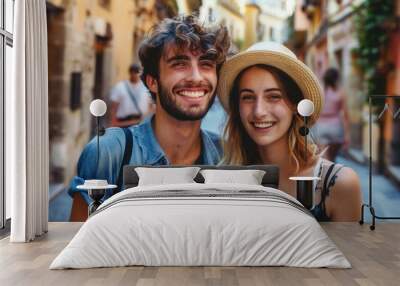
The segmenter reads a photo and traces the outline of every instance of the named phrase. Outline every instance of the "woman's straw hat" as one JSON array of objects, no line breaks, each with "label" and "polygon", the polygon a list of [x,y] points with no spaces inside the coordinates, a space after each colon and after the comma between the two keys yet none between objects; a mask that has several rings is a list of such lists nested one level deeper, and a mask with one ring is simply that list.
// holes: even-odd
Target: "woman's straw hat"
[{"label": "woman's straw hat", "polygon": [[229,98],[234,81],[241,71],[248,67],[258,64],[263,64],[274,67],[284,72],[293,79],[302,92],[305,99],[311,100],[314,104],[314,113],[310,116],[309,121],[310,125],[314,124],[318,118],[323,104],[323,92],[318,80],[314,74],[304,63],[297,59],[296,55],[286,47],[276,42],[260,42],[253,45],[246,50],[233,56],[225,62],[220,72],[218,87],[218,95],[225,110],[229,110]]}]

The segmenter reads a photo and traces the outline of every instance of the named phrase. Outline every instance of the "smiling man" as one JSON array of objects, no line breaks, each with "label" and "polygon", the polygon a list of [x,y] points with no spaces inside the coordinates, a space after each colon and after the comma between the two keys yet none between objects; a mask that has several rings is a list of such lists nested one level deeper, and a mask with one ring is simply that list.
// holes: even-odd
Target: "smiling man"
[{"label": "smiling man", "polygon": [[[216,164],[220,161],[222,153],[220,138],[214,134],[201,129],[201,120],[206,114],[215,99],[218,72],[226,58],[230,42],[226,28],[222,27],[214,28],[202,26],[195,16],[185,16],[173,19],[166,19],[154,28],[150,36],[144,40],[139,49],[139,56],[143,69],[142,78],[156,103],[156,111],[153,117],[149,118],[139,125],[123,129],[119,128],[108,128],[104,135],[100,137],[100,160],[96,162],[96,141],[92,140],[84,149],[78,163],[78,173],[71,183],[69,192],[74,199],[71,215],[71,221],[81,221],[87,218],[87,205],[91,200],[85,192],[80,192],[76,187],[88,179],[106,179],[111,184],[121,184],[122,168],[123,164],[148,165],[161,165],[178,164],[182,165],[199,164],[209,165]],[[106,198],[112,194],[108,193]]]}]

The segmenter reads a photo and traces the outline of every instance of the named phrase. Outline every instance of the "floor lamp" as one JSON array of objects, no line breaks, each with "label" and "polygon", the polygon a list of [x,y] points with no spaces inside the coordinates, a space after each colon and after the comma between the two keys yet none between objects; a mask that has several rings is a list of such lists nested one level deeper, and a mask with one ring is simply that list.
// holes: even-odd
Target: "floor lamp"
[{"label": "floor lamp", "polygon": [[[297,176],[288,178],[291,180],[296,181],[296,196],[297,200],[301,202],[307,209],[312,209],[314,206],[314,199],[313,182],[320,179],[319,177],[309,176]],[[309,133],[308,123],[308,119],[314,112],[314,105],[312,101],[307,99],[303,99],[298,103],[297,108],[298,113],[302,116],[304,125],[300,127],[299,132],[301,136],[305,137],[305,142],[304,159],[307,165],[308,159],[307,155],[308,151],[308,142],[307,137]]]},{"label": "floor lamp", "polygon": [[[91,179],[89,180],[85,180],[84,184],[76,187],[79,189],[87,190],[88,194],[93,200],[93,201],[89,206],[88,212],[89,216],[97,210],[101,203],[101,199],[102,199],[107,189],[116,188],[118,186],[108,184],[107,180]],[[100,128],[99,119],[106,113],[107,109],[106,103],[102,100],[96,99],[91,102],[90,107],[90,111],[92,115],[96,117],[96,126],[97,148],[97,154],[96,158],[97,160],[97,164],[99,164],[100,154],[100,146],[99,142],[100,134]]]}]

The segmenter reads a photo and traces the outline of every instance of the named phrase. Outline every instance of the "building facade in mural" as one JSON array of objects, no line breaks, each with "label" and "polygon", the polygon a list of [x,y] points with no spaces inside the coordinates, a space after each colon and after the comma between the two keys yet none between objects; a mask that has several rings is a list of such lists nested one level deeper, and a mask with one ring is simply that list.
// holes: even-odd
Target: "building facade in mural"
[{"label": "building facade in mural", "polygon": [[[292,21],[292,31],[285,43],[295,51],[316,74],[321,78],[327,67],[333,66],[339,69],[342,77],[342,84],[347,95],[347,104],[350,111],[351,137],[349,155],[361,162],[365,162],[369,151],[368,127],[367,91],[365,81],[365,75],[361,71],[357,63],[360,56],[355,52],[359,45],[357,32],[355,27],[357,15],[365,4],[366,0],[322,0],[318,1],[305,0],[297,2],[296,9]],[[374,124],[372,145],[373,151],[373,162],[379,162],[381,170],[391,174],[400,174],[400,168],[395,166],[400,165],[400,136],[398,119],[393,117],[391,112],[387,112],[384,119],[384,124]],[[387,23],[388,29],[384,30],[389,36],[389,42],[384,51],[379,64],[385,67],[385,75],[386,87],[382,91],[388,95],[400,95],[400,40],[399,25]],[[393,18],[398,20],[400,16],[400,1],[394,0]],[[393,102],[388,102],[391,110],[397,110],[398,106]],[[379,143],[380,136],[383,143]]]},{"label": "building facade in mural", "polygon": [[287,23],[287,19],[293,14],[295,6],[295,0],[291,1],[285,0],[259,0],[258,2],[261,9],[260,18],[260,39],[266,41],[273,41],[281,43],[285,40],[286,27]]},{"label": "building facade in mural", "polygon": [[49,115],[50,137],[50,184],[67,185],[75,172],[76,162],[83,147],[93,134],[93,120],[89,112],[89,104],[93,99],[98,98],[107,100],[110,89],[116,82],[127,78],[129,65],[137,59],[136,52],[145,31],[163,18],[175,16],[179,9],[175,1],[166,1],[156,0],[152,1],[130,0],[123,1],[99,0],[74,0],[70,1],[54,0],[47,0],[47,7],[49,70]]},{"label": "building facade in mural", "polygon": [[200,9],[200,18],[209,23],[220,23],[226,26],[230,33],[234,46],[238,50],[242,50],[248,47],[258,41],[273,40],[271,41],[283,42],[282,36],[285,28],[286,19],[293,11],[295,2],[290,0],[278,0],[280,1],[264,0],[203,0]]}]

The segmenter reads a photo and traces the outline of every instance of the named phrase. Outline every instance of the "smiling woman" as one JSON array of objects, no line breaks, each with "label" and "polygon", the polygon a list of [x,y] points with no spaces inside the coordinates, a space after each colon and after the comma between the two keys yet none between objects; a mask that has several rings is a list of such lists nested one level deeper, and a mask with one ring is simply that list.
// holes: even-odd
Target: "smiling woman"
[{"label": "smiling woman", "polygon": [[[283,73],[274,68],[260,65],[256,65],[245,70],[239,75],[238,90],[239,110],[241,121],[249,135],[257,145],[266,145],[278,140],[285,140],[285,136],[292,123],[292,115],[294,111],[292,101],[295,103],[299,94],[298,90],[290,90],[282,85]],[[295,154],[296,158],[301,154]]]},{"label": "smiling woman", "polygon": [[309,120],[311,125],[315,123],[320,113],[323,99],[322,91],[318,81],[312,71],[296,58],[292,52],[282,45],[271,42],[261,42],[227,60],[222,69],[218,90],[221,101],[229,115],[225,135],[227,139],[224,145],[224,163],[240,165],[259,164],[277,164],[280,168],[279,188],[292,196],[296,197],[296,191],[295,182],[290,181],[290,176],[316,176],[321,179],[312,187],[315,194],[315,206],[311,211],[319,221],[356,221],[360,218],[361,195],[358,177],[353,170],[321,158],[316,145],[311,142],[305,151],[305,139],[300,133],[302,118],[296,111],[297,104],[304,98],[312,101],[315,106],[315,112],[311,115]]}]

